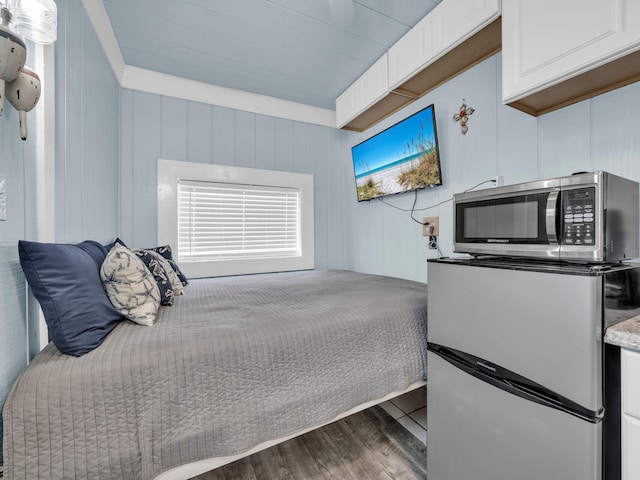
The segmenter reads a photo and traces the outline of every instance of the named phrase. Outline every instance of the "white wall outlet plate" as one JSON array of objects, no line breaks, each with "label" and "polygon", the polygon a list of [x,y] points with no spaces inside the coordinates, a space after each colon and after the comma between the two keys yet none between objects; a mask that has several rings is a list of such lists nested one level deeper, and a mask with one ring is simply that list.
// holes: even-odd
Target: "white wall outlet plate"
[{"label": "white wall outlet plate", "polygon": [[423,217],[423,236],[439,236],[439,217]]}]

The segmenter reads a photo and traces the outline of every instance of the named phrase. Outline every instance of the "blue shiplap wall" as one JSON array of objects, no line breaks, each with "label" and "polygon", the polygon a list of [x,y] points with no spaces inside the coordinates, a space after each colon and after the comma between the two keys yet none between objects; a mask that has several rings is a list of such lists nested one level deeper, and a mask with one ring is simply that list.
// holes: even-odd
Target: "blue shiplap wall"
[{"label": "blue shiplap wall", "polygon": [[[640,136],[636,135],[640,116],[640,82],[536,119],[501,104],[501,55],[491,58],[460,75],[363,134],[359,134],[149,94],[119,89],[79,0],[57,0],[59,28],[56,50],[56,240],[62,242],[75,242],[90,238],[107,241],[117,234],[133,246],[156,245],[156,160],[162,158],[311,173],[315,176],[316,268],[344,268],[427,281],[426,259],[435,255],[408,214],[376,202],[356,203],[350,147],[429,104],[435,103],[445,186],[418,192],[418,208],[445,201],[453,194],[500,174],[507,184],[566,174],[579,170],[606,170],[640,181]],[[16,134],[17,114],[8,107],[0,121],[0,172],[6,174],[8,220],[0,223],[0,352],[0,402],[4,399],[15,377],[26,363],[28,343],[26,321],[26,293],[15,246],[19,238],[35,238],[35,134],[24,144]],[[439,215],[442,254],[451,254],[451,204],[446,204],[415,214],[419,217]],[[463,136],[452,117],[464,99],[476,110],[469,120],[469,133]],[[410,193],[388,199],[398,207],[410,209],[414,197]]]},{"label": "blue shiplap wall", "polygon": [[[163,158],[314,173],[316,194],[316,262],[318,268],[347,268],[362,272],[383,274],[427,282],[427,258],[436,257],[438,252],[429,250],[420,225],[411,220],[408,212],[401,212],[376,201],[360,203],[356,201],[350,147],[431,103],[435,104],[444,182],[443,186],[418,192],[417,208],[444,203],[440,206],[416,213],[415,217],[440,216],[440,246],[443,255],[450,255],[452,240],[452,209],[449,197],[497,175],[503,176],[506,184],[568,174],[580,170],[605,170],[640,181],[640,142],[635,132],[640,114],[634,107],[640,96],[640,84],[634,84],[537,118],[503,105],[501,99],[501,58],[498,54],[458,76],[366,132],[354,133],[127,90],[122,92],[121,236],[135,246],[152,245],[156,239],[156,159]],[[462,136],[459,124],[452,119],[464,99],[476,110],[469,120],[469,132]],[[414,194],[404,194],[386,199],[400,208],[411,209]]]},{"label": "blue shiplap wall", "polygon": [[156,245],[157,229],[157,162],[158,158],[314,174],[316,267],[323,269],[344,267],[344,240],[345,220],[343,209],[346,184],[352,182],[352,175],[344,160],[347,134],[336,129],[208,105],[125,89],[122,93],[120,236],[125,243],[139,247]]},{"label": "blue shiplap wall", "polygon": [[[56,62],[56,143],[56,241],[75,242],[90,238],[107,241],[117,234],[118,211],[119,125],[120,121],[119,100],[120,90],[86,15],[80,0],[57,0],[58,16],[58,39],[55,46]],[[0,221],[0,334],[0,405],[2,405],[13,383],[26,364],[30,352],[37,351],[38,340],[37,319],[32,316],[27,327],[27,292],[17,253],[18,239],[37,239],[36,224],[36,135],[35,112],[28,115],[29,137],[25,143],[19,139],[17,112],[7,104],[4,115],[0,119],[0,173],[6,174],[7,222]],[[30,313],[38,312],[32,302],[28,308]]]},{"label": "blue shiplap wall", "polygon": [[[4,113],[0,118],[0,172],[6,176],[6,207],[7,221],[0,221],[0,349],[2,357],[0,364],[0,407],[3,405],[13,383],[27,363],[30,349],[29,341],[38,337],[34,334],[28,340],[28,329],[34,330],[37,326],[31,325],[27,326],[26,305],[27,294],[26,283],[19,263],[17,241],[35,232],[36,220],[32,213],[36,202],[35,170],[36,166],[35,132],[34,115],[30,114],[28,118],[29,137],[25,143],[20,139],[18,113],[6,101]],[[2,435],[2,421],[0,417],[0,438]],[[0,456],[3,450],[0,443]]]},{"label": "blue shiplap wall", "polygon": [[[501,55],[498,54],[453,79],[368,131],[349,135],[348,148],[433,102],[435,106],[444,186],[418,192],[417,208],[434,205],[495,175],[502,175],[506,184],[571,174],[576,171],[604,170],[640,181],[640,137],[636,131],[640,122],[640,82],[536,118],[503,105],[501,99]],[[407,212],[401,212],[376,201],[357,204],[353,190],[344,205],[346,222],[345,238],[347,266],[358,271],[391,275],[427,282],[427,259],[437,255],[435,251],[429,250],[420,225],[412,221]],[[425,216],[440,216],[440,247],[444,255],[452,255],[452,207],[450,201],[442,205],[416,214],[419,219]],[[463,99],[476,110],[469,118],[467,135],[460,134],[460,125],[452,120]],[[396,206],[410,209],[414,199],[412,192],[387,199]]]},{"label": "blue shiplap wall", "polygon": [[108,63],[80,0],[58,0],[58,39],[56,43],[56,177],[55,186],[56,200],[55,237],[57,242],[74,243],[89,239],[105,242],[114,238],[118,230],[118,216],[119,162],[120,88]]}]

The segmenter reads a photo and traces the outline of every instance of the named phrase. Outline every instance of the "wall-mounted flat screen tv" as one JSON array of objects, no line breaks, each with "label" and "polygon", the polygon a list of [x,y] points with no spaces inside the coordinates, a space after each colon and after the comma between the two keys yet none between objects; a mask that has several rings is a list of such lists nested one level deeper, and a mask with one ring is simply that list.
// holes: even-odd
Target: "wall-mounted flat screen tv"
[{"label": "wall-mounted flat screen tv", "polygon": [[434,186],[442,185],[442,181],[434,107],[430,105],[352,148],[352,154],[358,201],[365,201],[388,195],[396,194]]}]

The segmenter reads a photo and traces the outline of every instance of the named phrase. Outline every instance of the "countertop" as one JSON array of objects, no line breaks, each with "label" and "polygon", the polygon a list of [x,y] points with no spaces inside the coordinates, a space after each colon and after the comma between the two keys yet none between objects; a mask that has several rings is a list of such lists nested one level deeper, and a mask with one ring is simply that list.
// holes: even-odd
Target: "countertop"
[{"label": "countertop", "polygon": [[605,333],[604,340],[607,343],[631,350],[638,351],[640,352],[640,315],[607,328]]}]

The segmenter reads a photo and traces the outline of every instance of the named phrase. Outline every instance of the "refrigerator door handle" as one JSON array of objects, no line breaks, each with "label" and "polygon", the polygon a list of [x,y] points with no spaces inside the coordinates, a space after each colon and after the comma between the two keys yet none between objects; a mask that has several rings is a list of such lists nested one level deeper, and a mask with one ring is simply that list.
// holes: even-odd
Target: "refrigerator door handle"
[{"label": "refrigerator door handle", "polygon": [[428,342],[428,350],[438,355],[451,364],[471,375],[481,380],[497,387],[507,392],[536,403],[559,410],[594,424],[602,421],[604,414],[604,409],[594,411],[586,408],[550,390],[545,387],[511,371],[483,359],[464,352]]}]

